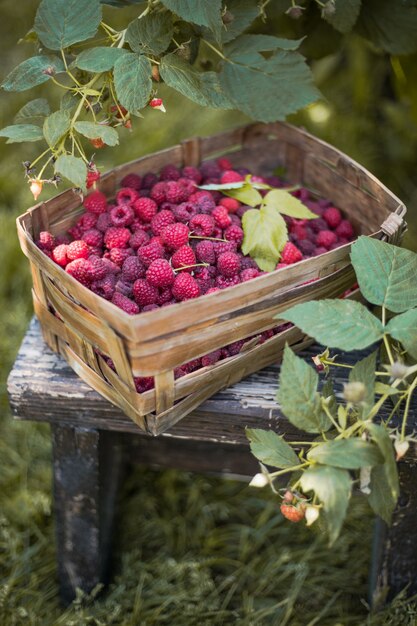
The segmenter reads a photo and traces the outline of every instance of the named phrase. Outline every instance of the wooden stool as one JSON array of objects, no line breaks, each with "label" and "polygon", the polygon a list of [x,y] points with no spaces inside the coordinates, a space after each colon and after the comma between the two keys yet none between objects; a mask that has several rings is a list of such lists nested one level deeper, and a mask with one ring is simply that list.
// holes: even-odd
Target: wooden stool
[{"label": "wooden stool", "polygon": [[[43,341],[38,322],[33,318],[7,382],[11,406],[16,419],[50,422],[53,445],[54,505],[56,524],[58,570],[62,600],[67,603],[73,600],[77,586],[88,593],[99,582],[105,582],[110,552],[115,500],[124,463],[129,459],[148,466],[177,468],[190,471],[223,473],[250,476],[258,471],[258,464],[249,449],[244,427],[271,429],[296,441],[301,435],[281,414],[275,400],[279,367],[268,368],[215,395],[161,436],[154,438],[141,432],[133,422],[79,379],[60,356],[53,353]],[[417,592],[417,489],[417,471],[412,458],[400,464],[401,495],[391,529],[378,520],[370,588],[379,596],[387,590],[389,599],[408,585],[409,594]],[[339,390],[344,378],[344,370],[338,370],[336,385]],[[307,358],[319,351],[316,345],[301,354]],[[353,362],[357,355],[349,354],[348,359]]]}]

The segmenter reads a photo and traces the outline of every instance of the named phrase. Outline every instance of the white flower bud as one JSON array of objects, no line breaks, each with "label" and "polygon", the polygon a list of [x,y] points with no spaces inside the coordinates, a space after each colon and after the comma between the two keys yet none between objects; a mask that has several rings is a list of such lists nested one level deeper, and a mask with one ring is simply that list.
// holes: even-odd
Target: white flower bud
[{"label": "white flower bud", "polygon": [[370,488],[371,476],[371,468],[372,467],[368,466],[366,467],[362,467],[360,470],[360,489],[364,494],[369,495],[371,492]]},{"label": "white flower bud", "polygon": [[267,476],[266,476],[262,473],[257,473],[252,479],[249,484],[249,486],[260,488],[261,488],[267,485],[269,481],[268,480]]},{"label": "white flower bud", "polygon": [[315,506],[309,505],[307,505],[305,510],[306,526],[310,526],[318,519],[319,515],[319,508]]},{"label": "white flower bud", "polygon": [[406,440],[401,441],[397,439],[394,443],[394,447],[397,454],[396,458],[397,462],[399,460],[405,455],[409,448],[409,442]]}]

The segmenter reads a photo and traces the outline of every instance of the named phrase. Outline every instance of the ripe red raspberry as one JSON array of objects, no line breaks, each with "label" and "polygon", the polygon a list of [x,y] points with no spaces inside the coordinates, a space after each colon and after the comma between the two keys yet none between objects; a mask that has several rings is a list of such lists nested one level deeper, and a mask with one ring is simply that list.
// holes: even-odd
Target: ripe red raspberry
[{"label": "ripe red raspberry", "polygon": [[204,241],[199,241],[197,244],[195,249],[196,253],[196,257],[199,262],[214,264],[216,259],[215,253],[214,246],[213,242],[208,240]]},{"label": "ripe red raspberry", "polygon": [[322,218],[311,219],[310,226],[311,230],[315,233],[317,233],[323,230],[327,230],[328,229],[327,222]]},{"label": "ripe red raspberry", "polygon": [[298,503],[295,505],[284,502],[280,506],[280,510],[283,516],[290,521],[296,523],[301,521],[305,516],[305,511],[306,507],[302,503]]},{"label": "ripe red raspberry", "polygon": [[146,272],[146,278],[150,285],[152,285],[158,288],[162,288],[167,287],[173,284],[175,277],[173,270],[171,266],[167,260],[163,259],[155,259],[149,266]]},{"label": "ripe red raspberry", "polygon": [[151,224],[152,232],[156,235],[160,235],[165,227],[175,222],[175,217],[172,211],[165,209],[155,215],[152,219]]},{"label": "ripe red raspberry", "polygon": [[86,242],[82,240],[76,240],[69,244],[66,252],[68,260],[71,261],[82,258],[86,259],[89,255],[89,250],[88,246]]},{"label": "ripe red raspberry", "polygon": [[229,197],[222,197],[219,202],[219,205],[224,206],[230,214],[235,214],[240,206],[240,202],[237,200],[233,198]]},{"label": "ripe red raspberry", "polygon": [[232,223],[231,218],[226,208],[222,206],[216,206],[212,212],[212,216],[215,220],[215,224],[223,230],[228,228]]},{"label": "ripe red raspberry", "polygon": [[38,247],[44,251],[49,251],[50,253],[53,249],[55,244],[55,240],[53,235],[49,232],[47,231],[44,231],[40,232],[38,241],[36,242]]},{"label": "ripe red raspberry", "polygon": [[109,252],[109,257],[111,261],[121,268],[125,260],[134,253],[132,249],[126,248],[111,248]]},{"label": "ripe red raspberry", "polygon": [[136,214],[139,218],[145,222],[151,222],[152,219],[157,213],[158,208],[156,202],[150,198],[140,197],[133,204],[133,208]]},{"label": "ripe red raspberry", "polygon": [[221,291],[220,290],[220,288],[216,287],[212,287],[209,289],[208,290],[205,295],[209,295],[213,293]]},{"label": "ripe red raspberry", "polygon": [[130,173],[125,176],[121,181],[120,185],[125,188],[128,187],[133,189],[137,191],[139,191],[141,188],[142,181],[140,176],[134,173]]},{"label": "ripe red raspberry", "polygon": [[186,201],[192,193],[194,193],[196,189],[196,183],[192,180],[188,178],[184,178],[182,177],[177,181],[179,186],[181,187],[183,193],[184,201]]},{"label": "ripe red raspberry", "polygon": [[230,160],[225,157],[221,157],[216,160],[217,165],[222,169],[220,170],[225,170],[225,171],[229,170],[229,171],[233,169],[233,167],[230,161]]},{"label": "ripe red raspberry", "polygon": [[97,230],[99,230],[104,233],[111,225],[110,215],[106,212],[99,215],[95,225],[91,226],[97,228]]},{"label": "ripe red raspberry", "polygon": [[135,377],[134,380],[137,392],[139,393],[143,393],[150,390],[154,387],[154,378],[152,377]]},{"label": "ripe red raspberry", "polygon": [[164,182],[157,182],[152,188],[150,192],[150,196],[158,205],[162,204],[162,202],[166,201],[166,183]]},{"label": "ripe red raspberry", "polygon": [[166,164],[162,169],[160,173],[160,180],[163,181],[175,181],[179,179],[180,177],[180,172],[176,166],[172,164]]},{"label": "ripe red raspberry", "polygon": [[190,166],[185,166],[182,170],[182,177],[187,178],[195,182],[197,185],[201,183],[202,179],[202,176],[200,172],[197,168]]},{"label": "ripe red raspberry", "polygon": [[122,294],[118,292],[114,292],[112,299],[112,303],[130,315],[134,315],[140,312],[138,305],[127,297]]},{"label": "ripe red raspberry", "polygon": [[66,266],[68,262],[67,254],[67,250],[68,246],[66,244],[62,244],[60,245],[55,247],[52,252],[52,258],[56,263],[62,267]]},{"label": "ripe red raspberry", "polygon": [[68,263],[65,269],[66,272],[73,277],[78,281],[85,286],[89,286],[92,282],[91,269],[91,264],[87,259],[83,258],[78,258]]},{"label": "ripe red raspberry", "polygon": [[210,288],[214,286],[214,281],[212,277],[208,267],[200,267],[196,269],[195,274],[195,278],[199,286],[201,294],[205,294]]},{"label": "ripe red raspberry", "polygon": [[300,225],[294,225],[291,229],[291,234],[294,239],[298,241],[306,240],[308,235],[308,232],[304,226]]},{"label": "ripe red raspberry", "polygon": [[189,229],[185,224],[181,223],[174,223],[165,227],[161,232],[161,237],[163,242],[168,248],[172,250],[176,250],[183,246],[187,244],[189,239]]},{"label": "ripe red raspberry", "polygon": [[328,249],[337,241],[337,235],[333,231],[327,230],[322,230],[317,234],[316,241],[316,245],[319,247],[324,247]]},{"label": "ripe red raspberry", "polygon": [[98,215],[99,214],[106,212],[107,208],[107,201],[106,197],[101,191],[95,190],[88,195],[84,200],[84,206],[86,210]]},{"label": "ripe red raspberry", "polygon": [[90,289],[97,295],[107,300],[111,300],[115,290],[115,279],[113,275],[109,275],[100,280],[95,281],[91,284]]},{"label": "ripe red raspberry", "polygon": [[318,256],[327,252],[328,251],[327,248],[326,248],[322,246],[319,246],[315,248],[313,256]]},{"label": "ripe red raspberry", "polygon": [[113,225],[117,227],[127,227],[133,222],[134,218],[134,213],[132,208],[127,204],[121,204],[112,208],[110,212],[110,218]]},{"label": "ripe red raspberry", "polygon": [[234,286],[241,283],[239,274],[236,275],[232,277],[227,277],[220,275],[217,276],[215,281],[215,285],[221,289],[223,289]]},{"label": "ripe red raspberry", "polygon": [[149,284],[147,280],[139,279],[134,282],[133,288],[133,295],[136,302],[141,307],[152,304],[156,304],[158,296],[158,292],[157,288]]},{"label": "ripe red raspberry", "polygon": [[240,258],[236,253],[232,252],[227,252],[220,254],[217,260],[217,267],[219,272],[222,276],[230,278],[238,274],[240,270]]},{"label": "ripe red raspberry", "polygon": [[295,263],[299,261],[303,258],[301,251],[291,242],[287,242],[282,250],[281,255],[280,262],[283,263],[290,264]]},{"label": "ripe red raspberry", "polygon": [[109,227],[104,235],[104,240],[105,244],[109,249],[114,248],[123,248],[127,247],[129,241],[131,236],[130,230],[126,228],[113,227]]},{"label": "ripe red raspberry", "polygon": [[213,217],[209,215],[205,214],[197,214],[192,217],[189,223],[189,227],[193,234],[197,236],[208,237],[212,235],[215,226],[215,222]]},{"label": "ripe red raspberry", "polygon": [[117,192],[116,197],[116,204],[121,205],[126,205],[131,206],[139,197],[138,192],[134,189],[130,187],[125,187],[127,188],[122,188]]},{"label": "ripe red raspberry", "polygon": [[158,176],[155,173],[149,172],[144,175],[144,176],[142,180],[142,188],[149,189],[153,187],[158,181],[159,180]]},{"label": "ripe red raspberry", "polygon": [[225,241],[220,241],[218,242],[213,242],[215,254],[217,259],[221,254],[222,254],[226,252],[236,252],[237,248],[236,244],[234,242],[230,241],[224,242]]},{"label": "ripe red raspberry", "polygon": [[239,340],[237,341],[232,343],[227,346],[228,350],[230,356],[233,356],[239,354],[245,342],[244,340]]},{"label": "ripe red raspberry", "polygon": [[164,258],[165,251],[162,245],[157,242],[153,242],[143,246],[138,249],[137,254],[142,263],[147,267],[155,260]]},{"label": "ripe red raspberry", "polygon": [[233,224],[227,228],[224,232],[224,238],[229,241],[235,242],[239,247],[242,243],[244,238],[244,232],[242,228],[237,225]]},{"label": "ripe red raspberry", "polygon": [[123,263],[122,268],[122,278],[124,281],[133,282],[138,279],[145,277],[146,269],[145,267],[138,257],[132,256],[128,256]]},{"label": "ripe red raspberry", "polygon": [[181,272],[175,279],[172,290],[173,295],[178,301],[182,301],[198,297],[200,294],[200,290],[198,284],[194,278],[190,274],[186,272]]},{"label": "ripe red raspberry", "polygon": [[92,228],[84,232],[82,236],[82,240],[86,242],[88,246],[100,248],[103,244],[103,233],[96,229]]},{"label": "ripe red raspberry", "polygon": [[[180,269],[184,267],[192,266],[196,264],[196,259],[195,254],[192,248],[188,245],[184,245],[179,248],[173,255],[171,260],[173,269]],[[190,267],[187,271],[193,271]]]},{"label": "ripe red raspberry", "polygon": [[353,238],[354,234],[354,230],[352,224],[347,220],[342,220],[338,226],[337,227],[335,232],[339,238],[343,238],[349,240]]},{"label": "ripe red raspberry", "polygon": [[76,224],[82,231],[86,231],[96,227],[99,217],[98,215],[90,212],[86,212],[79,218]]},{"label": "ripe red raspberry", "polygon": [[233,170],[227,170],[222,173],[220,180],[221,184],[225,184],[229,183],[240,182],[244,180],[244,177],[237,172]]},{"label": "ripe red raspberry", "polygon": [[249,268],[245,269],[240,272],[240,276],[241,282],[245,282],[261,275],[259,270],[258,270],[254,268]]},{"label": "ripe red raspberry", "polygon": [[341,213],[339,209],[335,207],[328,207],[323,213],[323,217],[331,229],[336,229],[342,221],[342,217]]},{"label": "ripe red raspberry", "polygon": [[172,291],[170,287],[167,287],[159,289],[159,293],[157,301],[157,306],[161,306],[170,302],[171,302],[172,298]]},{"label": "ripe red raspberry", "polygon": [[108,269],[105,260],[95,255],[90,255],[89,260],[91,267],[91,274],[93,282],[101,280],[107,275]]},{"label": "ripe red raspberry", "polygon": [[74,227],[69,228],[67,232],[72,238],[73,240],[77,240],[81,238],[83,231],[82,229],[77,226],[72,226]]},{"label": "ripe red raspberry", "polygon": [[95,186],[95,183],[99,180],[101,176],[99,171],[95,169],[96,170],[90,170],[87,172],[86,185],[87,189],[91,188],[91,187]]},{"label": "ripe red raspberry", "polygon": [[250,257],[241,255],[241,270],[247,269],[251,268],[259,270],[258,266],[254,260]]},{"label": "ripe red raspberry", "polygon": [[166,183],[166,201],[177,204],[181,202],[186,200],[188,195],[185,191],[183,187],[176,182],[171,180]]},{"label": "ripe red raspberry", "polygon": [[120,293],[126,297],[131,298],[133,297],[133,284],[132,282],[124,281],[122,277],[116,283],[115,287],[115,291],[119,293]]},{"label": "ripe red raspberry", "polygon": [[212,366],[213,365],[221,359],[221,350],[219,349],[208,354],[203,356],[201,360],[202,367]]},{"label": "ripe red raspberry", "polygon": [[129,245],[132,249],[136,250],[140,247],[148,243],[149,239],[149,235],[143,230],[137,229],[132,235],[129,240]]}]

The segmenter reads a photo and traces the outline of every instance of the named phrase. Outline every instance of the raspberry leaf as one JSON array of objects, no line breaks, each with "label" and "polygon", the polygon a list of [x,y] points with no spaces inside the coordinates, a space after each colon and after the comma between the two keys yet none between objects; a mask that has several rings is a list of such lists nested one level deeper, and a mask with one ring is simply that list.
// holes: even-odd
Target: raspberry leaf
[{"label": "raspberry leaf", "polygon": [[264,204],[275,208],[281,213],[297,219],[315,219],[319,216],[314,213],[304,204],[297,198],[287,191],[279,189],[273,189],[266,194],[263,200]]},{"label": "raspberry leaf", "polygon": [[400,342],[413,358],[417,358],[417,309],[412,309],[391,319],[386,328],[387,332],[395,339]]},{"label": "raspberry leaf", "polygon": [[357,30],[378,47],[392,54],[397,55],[413,53],[417,50],[417,40],[416,36],[417,26],[417,10],[414,2],[392,2],[392,0],[367,0],[363,4],[360,16],[357,25]]},{"label": "raspberry leaf", "polygon": [[42,0],[38,8],[35,19],[34,29],[43,45],[51,50],[59,50],[70,46],[75,43],[87,40],[95,35],[101,20],[101,8],[99,0]]},{"label": "raspberry leaf", "polygon": [[257,459],[263,463],[275,467],[282,468],[292,467],[300,463],[298,457],[289,444],[280,436],[271,430],[255,429],[247,428],[245,432],[250,442],[250,447],[252,452]]},{"label": "raspberry leaf", "polygon": [[28,121],[35,122],[42,120],[43,123],[44,118],[50,114],[50,108],[47,100],[43,98],[39,98],[34,100],[30,101],[19,110],[14,119],[15,123],[27,123]]},{"label": "raspberry leaf", "polygon": [[417,283],[415,279],[417,272],[417,254],[412,252],[369,237],[360,236],[352,246],[351,253],[352,264],[355,270],[360,288],[365,298],[373,304],[384,306],[391,311],[400,313],[417,306]]},{"label": "raspberry leaf", "polygon": [[393,445],[388,432],[386,428],[380,425],[372,423],[367,423],[367,429],[373,440],[379,448],[385,460],[384,464],[373,468],[371,474],[371,493],[369,497],[370,504],[375,513],[388,523],[390,523],[392,513],[395,507],[400,491],[397,466],[395,458]]},{"label": "raspberry leaf", "polygon": [[118,58],[127,53],[127,50],[122,48],[102,47],[96,47],[82,51],[79,55],[78,55],[74,63],[78,68],[89,72],[98,73],[111,70]]},{"label": "raspberry leaf", "polygon": [[68,111],[56,111],[45,119],[43,127],[43,134],[49,146],[54,147],[58,141],[70,128],[70,117]]},{"label": "raspberry leaf", "polygon": [[319,301],[315,301],[299,304],[275,316],[277,318],[292,322],[304,332],[314,338],[319,342],[330,347],[348,351],[365,348],[382,339],[383,335],[383,327],[380,321],[362,304],[357,301],[324,299]]},{"label": "raspberry leaf", "polygon": [[323,505],[329,532],[330,545],[334,543],[338,536],[345,518],[348,505],[351,494],[352,485],[352,481],[347,470],[326,466],[317,465],[308,469],[302,474],[300,481],[303,492],[314,491]]},{"label": "raspberry leaf", "polygon": [[257,0],[228,0],[227,5],[227,10],[233,17],[232,21],[228,23],[222,33],[222,41],[226,43],[231,41],[241,34],[245,30],[250,26],[253,21],[259,14],[259,8]]},{"label": "raspberry leaf", "polygon": [[331,440],[312,448],[306,456],[310,460],[325,465],[347,469],[358,469],[362,467],[374,466],[383,462],[384,458],[376,445],[356,438],[341,440]]},{"label": "raspberry leaf", "polygon": [[358,19],[361,8],[361,0],[329,0],[327,4],[332,6],[332,10],[322,12],[322,17],[328,22],[337,30],[340,32],[345,33],[350,32]]},{"label": "raspberry leaf", "polygon": [[279,379],[279,388],[277,394],[277,400],[280,404],[282,411],[289,421],[298,428],[311,433],[316,433],[328,430],[331,426],[331,422],[321,407],[319,395],[317,391],[318,381],[318,376],[315,370],[299,357],[286,345]]},{"label": "raspberry leaf", "polygon": [[137,18],[130,23],[127,29],[126,35],[126,39],[133,51],[140,53],[153,54],[159,55],[166,50],[169,45],[174,33],[172,15],[167,12],[162,13],[152,13],[144,16],[139,19]]},{"label": "raspberry leaf", "polygon": [[243,254],[248,255],[255,259],[259,267],[264,271],[273,271],[280,257],[280,253],[288,239],[287,227],[284,220],[278,211],[274,208],[265,206],[260,209],[252,209],[246,212],[242,218],[242,227],[244,231],[244,238],[242,244],[242,250]]},{"label": "raspberry leaf", "polygon": [[0,137],[7,137],[8,139],[6,143],[10,144],[13,143],[26,142],[24,141],[34,142],[43,139],[43,134],[42,130],[39,126],[31,124],[17,124],[15,125],[8,126],[0,130]]},{"label": "raspberry leaf", "polygon": [[1,85],[7,91],[24,91],[48,81],[52,76],[65,70],[62,60],[55,56],[51,55],[40,55],[28,59],[19,64],[6,78]]},{"label": "raspberry leaf", "polygon": [[131,53],[124,55],[115,62],[114,69],[114,80],[117,96],[120,104],[130,111],[134,112],[142,108],[148,104],[150,98],[152,86],[151,73],[151,66],[150,62],[145,56]]},{"label": "raspberry leaf", "polygon": [[361,382],[365,385],[366,391],[364,402],[368,407],[372,406],[374,400],[375,378],[377,351],[375,351],[366,357],[356,362],[349,374],[349,382]]},{"label": "raspberry leaf", "polygon": [[75,130],[84,136],[90,139],[94,139],[98,138],[102,139],[105,144],[111,146],[116,146],[119,142],[119,137],[117,132],[114,128],[97,124],[90,122],[76,122],[74,125]]},{"label": "raspberry leaf", "polygon": [[161,0],[162,4],[185,21],[209,28],[213,33],[216,39],[219,40],[223,26],[221,15],[221,10],[222,6],[221,0]]},{"label": "raspberry leaf", "polygon": [[71,181],[76,186],[86,191],[87,166],[82,159],[71,155],[61,155],[57,160],[55,164],[55,171]]},{"label": "raspberry leaf", "polygon": [[255,207],[261,204],[263,200],[263,198],[259,192],[249,183],[245,183],[243,186],[235,190],[231,189],[225,190],[224,193],[228,196],[234,198],[243,204],[250,206]]}]

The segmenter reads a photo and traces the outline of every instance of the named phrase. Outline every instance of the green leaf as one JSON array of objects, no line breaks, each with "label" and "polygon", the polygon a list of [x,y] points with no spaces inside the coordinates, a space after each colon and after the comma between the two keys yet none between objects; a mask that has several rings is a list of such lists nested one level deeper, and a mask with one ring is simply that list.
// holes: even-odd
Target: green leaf
[{"label": "green leaf", "polygon": [[409,54],[417,50],[417,10],[416,6],[405,2],[394,2],[391,0],[366,0],[363,4],[357,27],[360,33],[372,41],[375,45],[392,54]]},{"label": "green leaf", "polygon": [[333,382],[330,376],[325,381],[321,389],[322,401],[324,400],[326,401],[326,405],[331,415],[335,418],[337,417],[338,408],[336,398],[334,392]]},{"label": "green leaf", "polygon": [[42,0],[38,8],[35,19],[34,29],[43,45],[52,50],[59,50],[70,46],[75,43],[87,40],[95,35],[101,20],[101,8],[99,0]]},{"label": "green leaf", "polygon": [[307,455],[308,459],[324,465],[348,469],[357,469],[376,465],[382,463],[384,459],[377,446],[357,438],[340,440],[331,440],[312,448]]},{"label": "green leaf", "polygon": [[72,93],[70,92],[65,92],[61,99],[60,106],[60,110],[69,112],[75,108],[79,103],[79,98]]},{"label": "green leaf", "polygon": [[94,139],[98,138],[102,139],[105,144],[109,146],[116,146],[119,142],[119,137],[117,132],[114,128],[90,122],[76,122],[74,125],[75,130],[84,136],[90,139]]},{"label": "green leaf", "polygon": [[362,304],[357,301],[324,299],[319,301],[313,301],[296,305],[275,317],[292,322],[304,332],[314,338],[319,342],[330,347],[345,350],[363,349],[383,338],[383,328],[381,322]]},{"label": "green leaf", "polygon": [[12,144],[10,143],[29,142],[34,142],[43,139],[43,134],[42,130],[39,126],[31,124],[18,124],[14,125],[8,126],[0,130],[0,137],[7,137],[8,141],[5,143]]},{"label": "green leaf", "polygon": [[49,115],[50,111],[49,103],[46,99],[42,98],[38,98],[30,101],[27,103],[19,110],[14,119],[15,123],[25,123],[29,120],[33,121],[38,120],[42,120]]},{"label": "green leaf", "polygon": [[343,33],[351,31],[357,20],[361,9],[361,0],[334,0],[334,12],[330,13],[323,12],[325,19],[337,30]]},{"label": "green leaf", "polygon": [[283,438],[271,430],[253,429],[247,428],[245,432],[250,442],[250,447],[252,452],[257,459],[263,463],[278,468],[286,468],[298,465],[300,462],[297,455],[289,444]]},{"label": "green leaf", "polygon": [[199,189],[210,190],[217,190],[225,192],[229,190],[238,189],[242,188],[245,184],[244,180],[238,182],[230,183],[226,183],[220,184],[212,183],[204,185],[199,185],[198,187]]},{"label": "green leaf", "polygon": [[162,57],[159,69],[161,76],[166,84],[191,100],[201,105],[216,108],[228,109],[233,108],[231,104],[222,91],[219,81],[219,77],[217,73],[213,72],[199,72],[187,62],[180,58],[174,53]]},{"label": "green leaf", "polygon": [[229,42],[234,39],[250,26],[259,14],[259,8],[257,0],[227,0],[227,11],[233,16],[233,20],[229,23],[225,25],[225,29],[222,33],[222,41],[225,43]]},{"label": "green leaf", "polygon": [[366,391],[366,395],[364,401],[369,408],[374,402],[375,375],[376,365],[377,351],[375,351],[363,359],[355,363],[349,374],[349,382],[361,382],[365,385]]},{"label": "green leaf", "polygon": [[369,503],[375,514],[382,518],[388,525],[391,523],[391,518],[397,502],[397,498],[394,498],[390,490],[384,465],[372,467],[371,474],[370,488],[371,492],[368,497]]},{"label": "green leaf", "polygon": [[236,199],[240,202],[246,205],[250,206],[255,207],[259,205],[263,202],[263,198],[259,192],[250,184],[246,182],[243,186],[236,190],[230,189],[223,191],[226,195]]},{"label": "green leaf", "polygon": [[71,181],[77,187],[79,187],[85,191],[86,189],[86,185],[87,169],[86,165],[82,159],[71,155],[61,155],[57,160],[55,164],[55,171]]},{"label": "green leaf", "polygon": [[112,69],[117,59],[127,53],[127,49],[119,48],[106,47],[96,47],[85,50],[80,53],[75,60],[75,64],[79,69],[94,73],[98,73],[108,71]]},{"label": "green leaf", "polygon": [[415,279],[417,272],[417,254],[367,236],[360,236],[352,246],[351,251],[351,257],[361,291],[365,298],[373,304],[384,306],[392,312],[402,312],[417,306],[417,283]]},{"label": "green leaf", "polygon": [[315,370],[299,357],[286,345],[282,362],[277,395],[277,399],[285,416],[298,428],[310,433],[315,433],[328,430],[331,426],[331,422],[322,409],[320,403],[320,397],[317,391],[318,381],[318,376]]},{"label": "green leaf", "polygon": [[387,496],[390,494],[395,502],[398,498],[400,491],[397,466],[394,453],[394,448],[388,432],[384,426],[378,424],[370,423],[366,426],[372,439],[379,448],[385,460],[383,466],[386,479],[388,485]]},{"label": "green leaf", "polygon": [[167,11],[163,13],[151,13],[140,18],[137,18],[130,23],[127,29],[126,36],[126,40],[134,52],[159,55],[167,49],[170,43],[174,33],[174,29],[172,17]]},{"label": "green leaf", "polygon": [[405,349],[413,358],[417,358],[417,309],[413,309],[392,318],[388,323],[386,327],[386,330],[391,336],[393,338],[401,343]]},{"label": "green leaf", "polygon": [[47,81],[55,74],[65,71],[64,65],[61,59],[52,55],[40,55],[28,59],[24,61],[11,71],[2,84],[3,89],[7,91],[24,91]]},{"label": "green leaf", "polygon": [[297,50],[302,42],[302,39],[298,40],[294,40],[281,38],[270,35],[260,34],[245,34],[226,46],[225,50],[226,54],[229,58],[234,55],[238,55],[245,59],[246,55],[250,60],[255,53],[255,59],[263,59],[261,52],[269,52],[279,50],[285,50],[290,51]]},{"label": "green leaf", "polygon": [[327,466],[317,466],[307,469],[301,476],[301,486],[304,492],[314,491],[323,505],[329,531],[330,544],[334,543],[338,536],[345,518],[349,501],[351,495],[352,483],[348,471],[344,469],[339,469]]},{"label": "green leaf", "polygon": [[378,380],[375,384],[375,389],[374,387],[375,394],[380,395],[396,395],[400,393],[401,391],[400,389],[392,387],[391,386],[386,384],[379,381]]},{"label": "green leaf", "polygon": [[45,119],[43,127],[43,134],[49,146],[54,147],[64,134],[66,134],[70,127],[70,114],[66,111],[56,111]]},{"label": "green leaf", "polygon": [[273,271],[280,257],[280,253],[288,239],[287,228],[284,220],[278,211],[270,207],[263,207],[260,209],[252,209],[246,212],[242,219],[242,225],[244,232],[244,238],[242,244],[242,253],[256,259],[260,268],[265,271]]},{"label": "green leaf", "polygon": [[217,40],[219,39],[223,26],[221,15],[221,0],[161,0],[163,5],[181,18],[187,22],[191,22],[200,26],[204,26],[212,30]]},{"label": "green leaf", "polygon": [[314,213],[304,204],[290,193],[280,189],[273,189],[267,193],[263,200],[266,205],[278,209],[280,213],[299,219],[315,219],[319,216]]},{"label": "green leaf", "polygon": [[120,104],[128,110],[133,112],[141,109],[148,104],[150,97],[152,88],[151,71],[151,64],[149,60],[142,55],[133,54],[127,53],[117,60],[114,66],[114,80],[117,96]]}]

